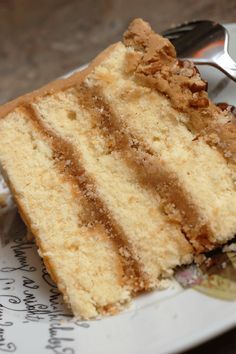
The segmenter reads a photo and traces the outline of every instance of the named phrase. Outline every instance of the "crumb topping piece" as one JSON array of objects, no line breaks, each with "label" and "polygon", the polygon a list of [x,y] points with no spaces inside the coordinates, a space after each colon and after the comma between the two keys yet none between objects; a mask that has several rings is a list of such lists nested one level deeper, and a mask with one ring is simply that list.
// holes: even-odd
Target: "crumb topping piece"
[{"label": "crumb topping piece", "polygon": [[[127,74],[134,75],[134,78],[142,84],[158,91],[170,98],[172,106],[182,112],[187,114],[189,118],[185,123],[190,130],[196,133],[196,136],[202,137],[211,145],[216,146],[219,151],[222,152],[224,157],[236,163],[236,120],[234,115],[231,110],[227,109],[223,110],[212,102],[209,98],[207,92],[207,82],[202,79],[197,68],[189,61],[181,61],[176,58],[176,53],[175,49],[169,40],[153,32],[149,24],[140,19],[135,19],[124,34],[123,42],[129,50],[127,51],[125,69]],[[210,138],[214,135],[214,139]]]}]

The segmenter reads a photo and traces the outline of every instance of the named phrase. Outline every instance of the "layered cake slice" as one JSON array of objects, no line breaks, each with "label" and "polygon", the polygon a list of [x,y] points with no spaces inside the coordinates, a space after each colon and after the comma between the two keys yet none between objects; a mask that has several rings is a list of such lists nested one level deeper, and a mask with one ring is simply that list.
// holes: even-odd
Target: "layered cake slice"
[{"label": "layered cake slice", "polygon": [[2,107],[0,122],[0,161],[1,167],[25,222],[35,236],[38,247],[48,269],[75,315],[90,318],[106,313],[115,313],[139,292],[162,287],[166,278],[170,277],[177,266],[190,263],[195,254],[214,248],[232,238],[236,230],[236,207],[234,144],[234,119],[229,111],[222,111],[210,102],[205,91],[206,86],[191,63],[177,61],[174,48],[169,42],[153,32],[148,24],[141,20],[135,20],[125,34],[123,41],[108,48],[84,71],[17,100]]}]

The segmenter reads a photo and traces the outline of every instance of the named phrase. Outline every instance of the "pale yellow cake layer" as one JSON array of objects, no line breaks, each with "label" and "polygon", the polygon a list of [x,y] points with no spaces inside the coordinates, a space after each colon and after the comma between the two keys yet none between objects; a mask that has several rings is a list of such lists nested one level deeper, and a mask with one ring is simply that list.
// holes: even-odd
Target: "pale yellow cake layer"
[{"label": "pale yellow cake layer", "polygon": [[37,101],[33,106],[44,125],[73,146],[77,154],[78,165],[84,168],[87,176],[91,177],[97,195],[105,207],[105,212],[108,212],[114,222],[122,230],[122,234],[128,245],[133,257],[139,264],[150,287],[157,286],[159,276],[166,276],[171,274],[174,267],[191,261],[191,255],[192,249],[181,232],[180,227],[169,222],[161,209],[159,197],[149,190],[140,185],[136,176],[132,169],[128,167],[121,155],[115,150],[110,150],[100,129],[94,122],[89,112],[79,105],[76,91],[72,89],[52,96],[48,96]]},{"label": "pale yellow cake layer", "polygon": [[139,84],[129,75],[125,72],[125,54],[133,50],[120,43],[110,53],[107,58],[94,69],[87,79],[87,85],[91,87],[98,86],[101,90],[102,94],[111,106],[116,117],[124,131],[134,136],[167,165],[170,171],[178,177],[179,183],[197,209],[201,218],[211,229],[216,243],[223,243],[234,236],[236,229],[236,177],[235,170],[227,164],[227,162],[219,152],[209,146],[200,138],[195,140],[196,136],[186,128],[184,123],[188,117],[172,108],[167,98],[157,92]]},{"label": "pale yellow cake layer", "polygon": [[66,301],[71,307],[74,314],[86,318],[96,317],[100,312],[105,312],[118,307],[130,298],[129,292],[122,284],[122,269],[116,249],[108,237],[102,225],[87,226],[87,222],[93,222],[84,206],[83,200],[76,186],[65,177],[67,176],[59,171],[54,158],[52,149],[41,133],[37,131],[21,111],[17,110],[0,121],[0,163],[7,176],[23,216],[31,230],[36,237],[40,252],[59,288],[62,292]]}]

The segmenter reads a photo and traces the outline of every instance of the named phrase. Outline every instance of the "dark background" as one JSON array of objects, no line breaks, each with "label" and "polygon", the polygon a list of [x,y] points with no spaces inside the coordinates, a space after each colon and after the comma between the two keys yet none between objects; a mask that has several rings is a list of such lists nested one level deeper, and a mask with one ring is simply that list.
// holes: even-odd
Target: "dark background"
[{"label": "dark background", "polygon": [[[154,29],[160,32],[174,24],[193,19],[211,19],[223,23],[236,22],[236,0],[143,0],[64,0],[0,0],[0,104],[19,95],[32,90],[87,62],[108,45],[120,39],[130,20],[136,17],[142,17],[151,23]],[[235,329],[199,347],[188,352],[188,354],[236,354],[236,329]]]}]

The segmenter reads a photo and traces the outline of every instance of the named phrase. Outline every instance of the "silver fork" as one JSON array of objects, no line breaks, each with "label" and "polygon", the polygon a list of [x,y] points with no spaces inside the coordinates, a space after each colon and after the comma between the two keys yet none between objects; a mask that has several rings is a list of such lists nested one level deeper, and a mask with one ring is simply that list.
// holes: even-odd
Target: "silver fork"
[{"label": "silver fork", "polygon": [[226,29],[221,24],[207,20],[197,21],[187,22],[181,25],[167,30],[162,33],[162,35],[170,40],[176,48],[178,58],[192,60],[196,65],[207,64],[216,67],[233,80],[236,81],[236,63],[230,56],[228,52],[229,35]]}]

